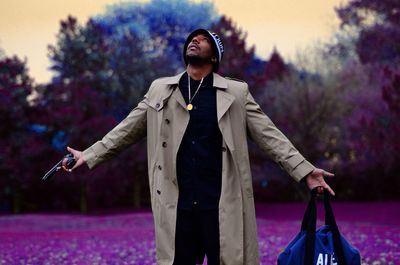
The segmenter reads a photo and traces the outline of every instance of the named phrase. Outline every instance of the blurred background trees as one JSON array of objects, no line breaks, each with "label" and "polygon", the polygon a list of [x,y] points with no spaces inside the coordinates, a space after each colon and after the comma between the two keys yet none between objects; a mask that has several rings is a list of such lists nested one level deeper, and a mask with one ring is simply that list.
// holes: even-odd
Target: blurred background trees
[{"label": "blurred background trees", "polygon": [[[378,199],[389,198],[393,199],[398,197],[397,192],[400,183],[398,169],[399,156],[397,152],[399,145],[396,135],[399,135],[399,121],[396,110],[399,105],[398,97],[400,88],[398,81],[398,70],[400,51],[400,2],[388,0],[381,1],[359,0],[357,1],[350,1],[348,5],[336,9],[337,13],[342,22],[342,30],[353,32],[353,43],[358,62],[342,71],[355,76],[364,76],[363,80],[351,89],[355,92],[349,95],[348,104],[353,106],[353,111],[343,118],[347,131],[347,148],[349,152],[347,163],[343,162],[343,171],[348,173],[353,181],[358,183],[359,188],[352,191],[350,195],[360,199],[369,199],[371,193]],[[370,192],[365,192],[366,186]]]},{"label": "blurred background trees", "polygon": [[[245,80],[262,108],[305,156],[314,164],[336,173],[336,177],[329,181],[339,195],[338,199],[360,200],[399,199],[400,180],[399,176],[400,124],[400,29],[400,4],[395,1],[354,0],[335,9],[342,23],[335,39],[323,44],[300,52],[296,62],[285,62],[277,46],[266,61],[258,57],[246,41],[246,32],[236,26],[233,20],[217,13],[213,5],[208,2],[154,0],[146,3],[122,3],[110,6],[104,14],[93,17],[83,25],[71,15],[61,22],[56,42],[48,48],[54,74],[52,81],[47,84],[36,84],[30,76],[24,60],[8,56],[0,51],[0,110],[1,114],[0,143],[0,212],[40,211],[69,211],[94,212],[105,209],[149,206],[149,198],[145,141],[131,147],[117,158],[91,171],[83,168],[71,174],[63,173],[44,184],[40,177],[65,154],[66,145],[83,150],[100,138],[126,116],[142,97],[153,79],[183,71],[182,47],[187,35],[197,27],[210,28],[221,36],[226,46],[225,55],[220,67],[220,74]],[[305,199],[306,189],[291,180],[279,167],[269,160],[251,143],[250,148],[256,200],[261,201],[283,200],[288,201]]]},{"label": "blurred background trees", "polygon": [[0,181],[2,189],[2,194],[0,201],[5,197],[9,197],[9,204],[3,204],[2,208],[9,210],[13,209],[14,212],[19,212],[21,203],[21,189],[27,186],[26,180],[29,180],[30,174],[24,170],[30,166],[29,155],[28,153],[26,159],[20,157],[25,151],[25,146],[30,144],[31,137],[28,131],[30,106],[27,99],[32,90],[32,80],[27,73],[26,62],[15,57],[5,57],[0,60],[0,122],[2,125],[0,128],[0,173],[2,177]]}]

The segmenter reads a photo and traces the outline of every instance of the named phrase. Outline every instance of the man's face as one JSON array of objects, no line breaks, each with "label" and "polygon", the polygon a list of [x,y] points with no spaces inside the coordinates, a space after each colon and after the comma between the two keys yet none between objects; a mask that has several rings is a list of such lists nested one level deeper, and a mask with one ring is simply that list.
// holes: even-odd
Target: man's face
[{"label": "man's face", "polygon": [[188,46],[186,51],[186,55],[189,60],[189,62],[191,58],[205,62],[211,62],[211,58],[215,57],[213,56],[213,50],[211,42],[205,35],[201,34],[200,34],[193,37]]}]

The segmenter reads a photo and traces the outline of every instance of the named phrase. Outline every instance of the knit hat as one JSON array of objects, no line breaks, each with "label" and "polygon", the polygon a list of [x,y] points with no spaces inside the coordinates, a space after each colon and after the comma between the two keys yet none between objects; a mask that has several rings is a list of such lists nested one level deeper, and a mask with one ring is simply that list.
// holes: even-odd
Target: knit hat
[{"label": "knit hat", "polygon": [[189,44],[193,38],[197,35],[202,34],[206,36],[210,39],[215,54],[217,58],[217,62],[213,64],[213,71],[216,72],[218,71],[219,65],[222,59],[224,51],[224,46],[221,39],[219,37],[216,33],[203,29],[200,28],[195,30],[191,33],[188,36],[184,45],[183,54],[184,60],[186,65],[188,64],[186,56],[186,51]]}]

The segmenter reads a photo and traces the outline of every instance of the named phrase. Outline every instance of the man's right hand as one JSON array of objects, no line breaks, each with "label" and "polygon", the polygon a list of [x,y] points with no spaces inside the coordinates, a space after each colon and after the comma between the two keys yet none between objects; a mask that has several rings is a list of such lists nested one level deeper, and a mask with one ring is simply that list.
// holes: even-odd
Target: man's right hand
[{"label": "man's right hand", "polygon": [[67,169],[66,166],[67,159],[64,159],[62,165],[63,169],[69,172],[71,172],[71,171],[85,163],[85,162],[83,159],[83,152],[73,149],[69,147],[67,147],[67,151],[71,153],[76,161],[76,163],[71,169]]}]

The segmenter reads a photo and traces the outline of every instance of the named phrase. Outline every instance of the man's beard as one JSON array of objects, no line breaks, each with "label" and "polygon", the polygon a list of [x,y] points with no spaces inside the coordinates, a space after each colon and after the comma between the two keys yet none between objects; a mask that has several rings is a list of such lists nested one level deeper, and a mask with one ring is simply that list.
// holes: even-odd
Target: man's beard
[{"label": "man's beard", "polygon": [[207,58],[196,55],[186,55],[186,57],[188,64],[195,66],[201,66],[209,64],[212,64],[212,62],[211,58]]}]

